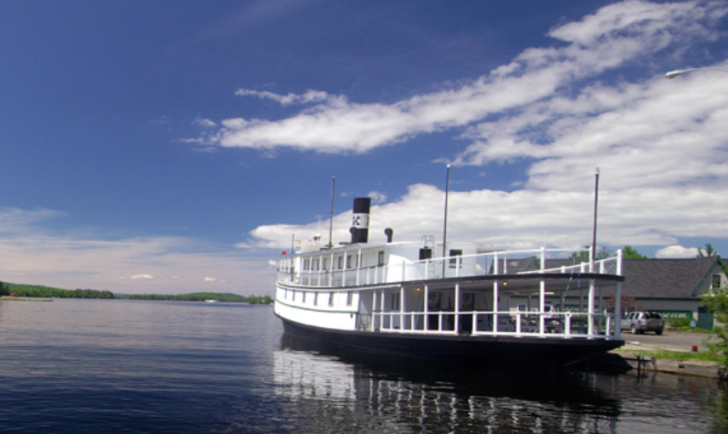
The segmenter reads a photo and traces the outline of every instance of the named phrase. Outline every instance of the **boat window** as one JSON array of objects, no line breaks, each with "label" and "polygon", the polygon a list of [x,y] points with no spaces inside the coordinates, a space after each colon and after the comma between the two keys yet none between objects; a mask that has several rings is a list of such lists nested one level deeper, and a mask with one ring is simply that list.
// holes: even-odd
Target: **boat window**
[{"label": "boat window", "polygon": [[449,263],[449,267],[452,268],[456,268],[458,263],[458,256],[462,256],[463,252],[462,250],[458,249],[451,249],[449,252],[450,259]]},{"label": "boat window", "polygon": [[295,303],[296,297],[296,291],[292,291],[292,301],[294,301]]},{"label": "boat window", "polygon": [[353,255],[347,255],[346,260],[346,265],[347,269],[353,268],[354,267],[353,260],[352,262]]},{"label": "boat window", "polygon": [[519,303],[517,309],[519,312],[523,312],[528,310],[527,305],[523,303]]},{"label": "boat window", "polygon": [[329,307],[333,307],[334,305],[334,299],[335,293],[330,293],[329,296],[329,301],[328,303]]},{"label": "boat window", "polygon": [[328,258],[323,258],[322,267],[323,272],[328,270]]},{"label": "boat window", "polygon": [[308,270],[310,270],[310,259],[305,259],[304,262],[303,269],[307,271]]},{"label": "boat window", "polygon": [[343,256],[339,256],[337,259],[337,269],[341,270],[342,268],[343,270]]},{"label": "boat window", "polygon": [[347,295],[347,306],[351,306],[353,302],[353,292],[348,292]]},{"label": "boat window", "polygon": [[421,248],[419,252],[419,260],[424,260],[431,259],[432,257],[432,249],[428,248]]},{"label": "boat window", "polygon": [[319,270],[319,267],[320,259],[318,258],[314,259],[313,258],[312,265],[312,270],[317,271]]},{"label": "boat window", "polygon": [[318,306],[318,293],[314,293],[313,305],[316,306]]},{"label": "boat window", "polygon": [[305,303],[306,301],[306,292],[302,292],[302,303]]},{"label": "boat window", "polygon": [[378,266],[383,266],[385,263],[385,252],[383,251],[379,251],[378,254]]}]

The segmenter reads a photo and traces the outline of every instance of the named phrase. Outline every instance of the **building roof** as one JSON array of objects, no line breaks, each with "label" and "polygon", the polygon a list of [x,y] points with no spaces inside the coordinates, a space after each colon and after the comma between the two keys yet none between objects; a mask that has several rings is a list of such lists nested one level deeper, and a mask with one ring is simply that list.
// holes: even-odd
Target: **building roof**
[{"label": "building roof", "polygon": [[[698,299],[704,290],[710,287],[710,283],[713,273],[722,272],[724,261],[717,255],[712,257],[672,259],[623,259],[622,271],[626,279],[622,284],[622,293],[633,295],[638,298],[683,299]],[[507,261],[508,273],[515,273],[538,269],[540,261],[535,256],[523,259]],[[545,268],[553,268],[572,265],[576,262],[572,259],[547,259]]]},{"label": "building roof", "polygon": [[719,255],[710,257],[682,259],[624,259],[623,264],[623,275],[627,278],[622,285],[622,294],[631,294],[639,298],[683,298],[692,299],[699,298],[701,294],[700,289],[710,287],[705,285],[706,279],[710,280],[717,266],[720,273],[723,262]]}]

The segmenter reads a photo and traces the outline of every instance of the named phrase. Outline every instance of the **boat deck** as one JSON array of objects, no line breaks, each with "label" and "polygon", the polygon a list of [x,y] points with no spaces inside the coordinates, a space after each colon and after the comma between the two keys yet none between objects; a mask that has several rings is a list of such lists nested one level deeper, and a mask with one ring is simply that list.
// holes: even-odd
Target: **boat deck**
[{"label": "boat deck", "polygon": [[[380,265],[366,266],[364,248],[349,247],[345,252],[323,251],[300,256],[297,261],[287,257],[279,270],[276,299],[276,313],[284,319],[315,327],[376,333],[455,336],[497,336],[575,339],[619,340],[621,335],[619,319],[621,292],[621,251],[614,256],[593,261],[572,262],[554,257],[564,251],[542,249],[527,251],[496,252],[412,261],[399,258]],[[329,264],[335,264],[338,257],[352,256],[352,250],[358,256],[350,268],[328,269],[323,259],[330,258]]]}]

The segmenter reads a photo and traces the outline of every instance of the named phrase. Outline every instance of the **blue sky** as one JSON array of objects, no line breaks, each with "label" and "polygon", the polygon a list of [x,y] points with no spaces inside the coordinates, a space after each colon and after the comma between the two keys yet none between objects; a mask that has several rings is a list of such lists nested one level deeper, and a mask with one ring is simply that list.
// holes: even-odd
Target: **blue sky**
[{"label": "blue sky", "polygon": [[[728,6],[725,2],[567,1],[490,1],[484,2],[386,1],[64,1],[0,1],[0,175],[0,280],[75,288],[107,289],[123,293],[180,293],[200,290],[252,294],[271,293],[275,261],[295,236],[304,240],[328,229],[331,177],[336,176],[335,241],[346,241],[352,197],[373,196],[370,241],[383,241],[382,228],[393,227],[397,241],[441,234],[445,165],[452,164],[448,238],[473,241],[492,249],[552,246],[575,248],[591,243],[594,167],[601,168],[598,244],[612,250],[628,244],[653,257],[691,257],[708,242],[728,255],[728,147],[728,69]],[[711,68],[672,80],[663,79],[665,71],[689,67]]]}]

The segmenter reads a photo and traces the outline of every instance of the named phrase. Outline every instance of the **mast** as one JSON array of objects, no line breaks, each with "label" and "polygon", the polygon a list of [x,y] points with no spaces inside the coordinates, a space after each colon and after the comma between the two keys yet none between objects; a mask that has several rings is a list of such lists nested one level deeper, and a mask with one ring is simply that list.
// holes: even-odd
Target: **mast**
[{"label": "mast", "polygon": [[450,173],[450,164],[447,164],[446,184],[445,193],[444,213],[443,236],[442,259],[442,277],[445,278],[446,264],[446,254],[447,232],[448,204],[449,189]]},{"label": "mast", "polygon": [[332,176],[331,197],[330,221],[329,233],[329,237],[328,248],[333,248],[332,239],[333,226],[334,212],[334,208],[335,186],[335,176]]},{"label": "mast", "polygon": [[592,265],[594,261],[596,256],[596,251],[597,247],[596,243],[597,231],[597,221],[598,199],[599,181],[599,177],[600,171],[598,166],[595,171],[595,180],[594,203],[593,228],[592,247],[591,252],[591,256],[590,260]]}]

